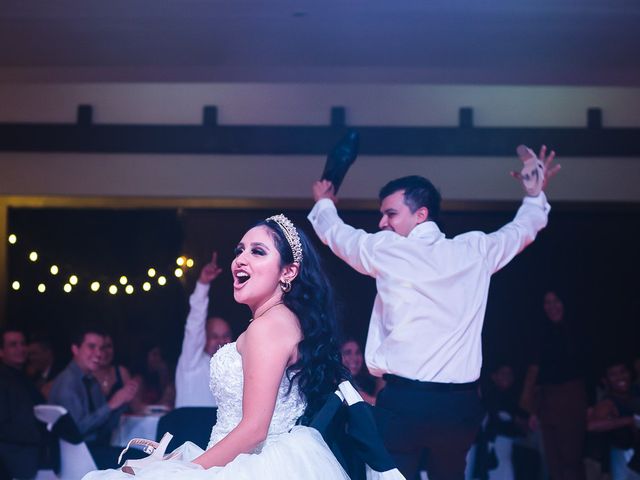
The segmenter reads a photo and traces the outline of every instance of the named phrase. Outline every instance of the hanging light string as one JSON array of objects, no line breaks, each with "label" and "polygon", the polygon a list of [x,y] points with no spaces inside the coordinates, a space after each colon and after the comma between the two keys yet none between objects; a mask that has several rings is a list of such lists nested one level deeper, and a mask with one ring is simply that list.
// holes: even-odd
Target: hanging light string
[{"label": "hanging light string", "polygon": [[[168,278],[173,276],[180,280],[184,280],[186,273],[195,266],[195,260],[183,254],[175,260],[176,267],[167,264],[162,268],[148,267],[146,275],[129,277],[123,274],[116,278],[103,274],[97,274],[89,273],[82,269],[73,267],[70,264],[51,260],[51,256],[42,254],[39,249],[31,248],[22,248],[20,253],[14,253],[17,257],[34,264],[43,265],[48,265],[46,279],[41,279],[33,285],[28,285],[19,279],[10,279],[11,288],[14,292],[25,291],[34,291],[40,293],[60,289],[65,293],[71,293],[77,289],[84,288],[94,293],[105,292],[111,295],[115,295],[123,293],[129,295],[139,292],[150,292],[154,286],[164,287],[168,282]],[[10,233],[7,240],[10,245],[10,251],[20,247],[22,243],[16,234]]]}]

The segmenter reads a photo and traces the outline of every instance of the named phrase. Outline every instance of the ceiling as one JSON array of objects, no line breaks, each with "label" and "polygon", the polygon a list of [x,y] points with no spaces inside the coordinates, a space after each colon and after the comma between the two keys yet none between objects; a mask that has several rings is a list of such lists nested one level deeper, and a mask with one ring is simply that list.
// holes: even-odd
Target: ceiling
[{"label": "ceiling", "polygon": [[0,82],[310,82],[597,85],[640,86],[640,2],[615,0],[463,0],[147,0],[0,0]]}]

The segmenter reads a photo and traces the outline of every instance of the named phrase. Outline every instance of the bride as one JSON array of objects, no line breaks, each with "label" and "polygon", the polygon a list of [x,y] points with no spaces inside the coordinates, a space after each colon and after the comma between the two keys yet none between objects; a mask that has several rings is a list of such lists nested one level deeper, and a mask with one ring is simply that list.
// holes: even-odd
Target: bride
[{"label": "bride", "polygon": [[[332,291],[320,266],[319,257],[304,235],[283,215],[275,215],[261,222],[247,232],[238,244],[232,266],[234,298],[251,309],[253,320],[237,341],[221,348],[211,360],[210,387],[218,402],[218,417],[206,452],[188,442],[160,461],[129,461],[129,472],[146,479],[176,478],[192,480],[207,479],[345,479],[349,478],[316,429],[295,425],[300,417],[310,418],[348,374],[342,365],[340,351],[335,339]],[[84,480],[127,479],[131,476],[119,469],[87,473]]]}]

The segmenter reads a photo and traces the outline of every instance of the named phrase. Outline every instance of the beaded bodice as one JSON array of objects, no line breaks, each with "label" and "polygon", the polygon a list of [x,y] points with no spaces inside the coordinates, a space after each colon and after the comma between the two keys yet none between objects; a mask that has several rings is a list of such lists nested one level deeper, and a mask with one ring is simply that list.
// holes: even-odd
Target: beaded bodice
[{"label": "beaded bodice", "polygon": [[[242,360],[234,342],[223,346],[212,358],[210,365],[210,388],[217,401],[218,408],[217,415],[217,421],[212,430],[208,448],[218,442],[237,426],[242,418],[243,377]],[[278,435],[288,432],[295,424],[306,408],[306,403],[296,382],[292,387],[289,393],[289,382],[285,374],[279,388],[274,411],[265,443],[274,440]],[[263,443],[257,450],[261,450]]]}]

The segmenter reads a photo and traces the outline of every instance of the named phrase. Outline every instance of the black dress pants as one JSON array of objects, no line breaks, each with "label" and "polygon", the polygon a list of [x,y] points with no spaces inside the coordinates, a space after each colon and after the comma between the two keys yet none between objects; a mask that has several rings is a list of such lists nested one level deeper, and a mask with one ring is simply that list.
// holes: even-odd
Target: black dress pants
[{"label": "black dress pants", "polygon": [[415,480],[422,460],[426,457],[426,468],[430,480],[464,480],[467,453],[474,441],[484,413],[480,400],[476,384],[437,384],[429,382],[420,382],[386,375],[387,386],[378,394],[375,411],[379,431],[389,452],[397,463],[399,469],[408,480]]}]

